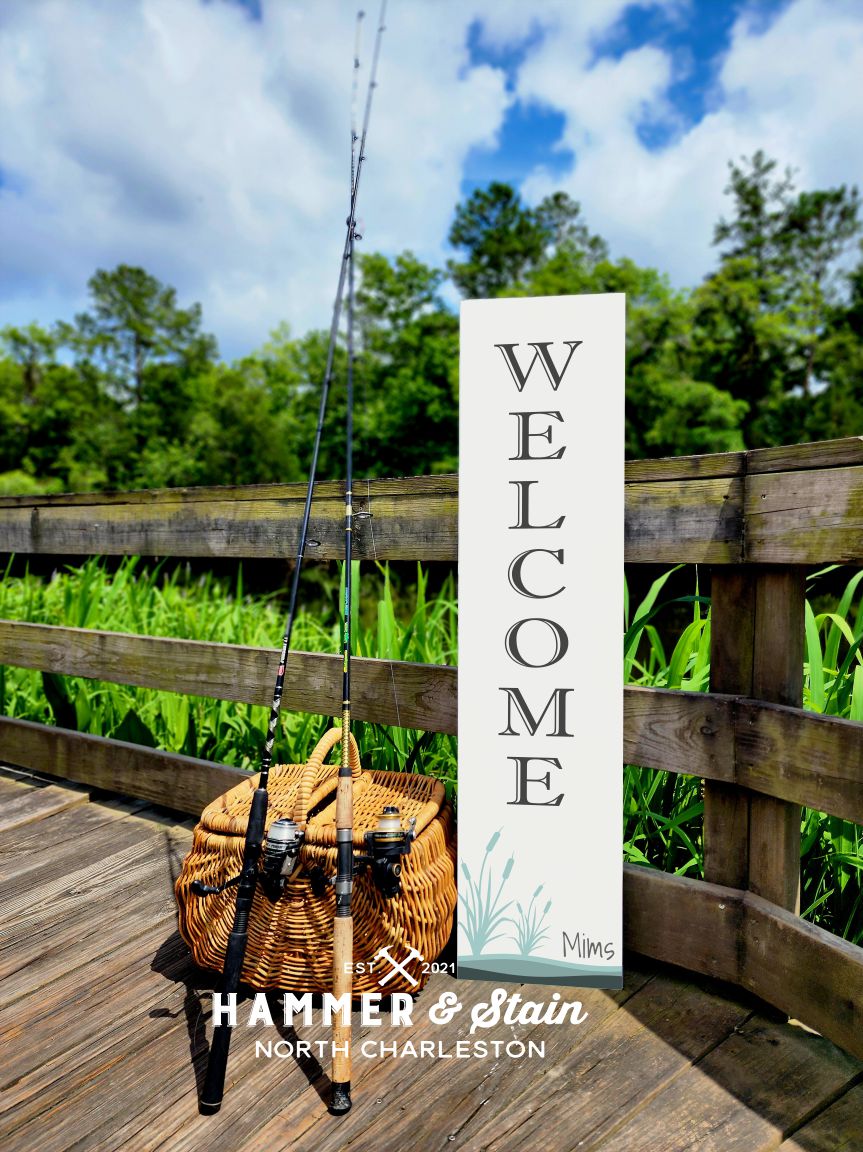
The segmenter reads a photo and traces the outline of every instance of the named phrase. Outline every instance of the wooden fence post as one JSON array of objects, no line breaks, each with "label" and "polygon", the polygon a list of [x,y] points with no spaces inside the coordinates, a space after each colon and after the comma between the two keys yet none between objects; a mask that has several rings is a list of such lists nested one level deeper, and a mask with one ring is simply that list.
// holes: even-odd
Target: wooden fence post
[{"label": "wooden fence post", "polygon": [[[802,703],[805,575],[801,567],[715,568],[712,575],[711,690],[799,707]],[[706,782],[704,828],[705,876],[706,880],[749,890],[791,911],[799,911],[800,806],[728,785]]]}]

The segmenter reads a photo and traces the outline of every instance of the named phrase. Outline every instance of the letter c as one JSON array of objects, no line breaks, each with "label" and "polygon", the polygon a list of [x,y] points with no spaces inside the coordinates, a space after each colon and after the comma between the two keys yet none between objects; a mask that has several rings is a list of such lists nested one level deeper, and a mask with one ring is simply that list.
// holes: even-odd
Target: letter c
[{"label": "letter c", "polygon": [[553,598],[565,590],[565,584],[553,592],[545,593],[530,592],[525,585],[522,573],[522,566],[528,556],[543,553],[553,556],[560,565],[564,564],[564,549],[555,550],[535,548],[524,551],[513,559],[508,570],[508,580],[511,587],[522,596],[538,599],[545,598]]}]

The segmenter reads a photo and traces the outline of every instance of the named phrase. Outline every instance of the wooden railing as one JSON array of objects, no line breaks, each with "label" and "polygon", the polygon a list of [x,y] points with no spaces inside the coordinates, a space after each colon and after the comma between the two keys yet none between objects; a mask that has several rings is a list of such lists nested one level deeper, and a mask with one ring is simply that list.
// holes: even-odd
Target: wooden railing
[{"label": "wooden railing", "polygon": [[[863,824],[863,725],[802,712],[804,570],[831,562],[863,564],[863,438],[814,445],[632,463],[626,468],[626,558],[629,563],[701,563],[712,567],[711,693],[626,688],[624,746],[627,761],[704,778],[704,882],[631,866],[625,868],[625,933],[629,948],[745,987],[863,1057],[863,950],[799,919],[800,808],[804,804]],[[296,549],[303,493],[300,485],[0,499],[0,551],[27,554],[126,554],[228,557],[284,557]],[[266,705],[275,673],[276,651],[22,623],[0,622],[0,663]],[[11,763],[145,798],[194,814],[239,776],[237,769],[23,721],[0,717],[0,758]],[[451,476],[356,483],[353,510],[373,514],[356,520],[355,556],[452,561],[457,557],[457,479]],[[395,724],[394,684],[401,723],[443,732],[456,732],[456,669],[374,660],[356,660],[355,715]],[[284,700],[288,708],[338,714],[340,687],[338,658],[304,653],[290,664]],[[340,555],[342,510],[339,485],[322,484],[316,489],[308,555],[324,560]]]}]

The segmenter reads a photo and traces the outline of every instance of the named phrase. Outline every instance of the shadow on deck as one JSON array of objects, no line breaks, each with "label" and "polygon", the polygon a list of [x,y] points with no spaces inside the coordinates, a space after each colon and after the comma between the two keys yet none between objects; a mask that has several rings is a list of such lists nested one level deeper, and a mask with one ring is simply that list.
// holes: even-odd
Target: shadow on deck
[{"label": "shadow on deck", "polygon": [[[192,823],[137,803],[52,785],[8,771],[0,776],[0,836],[2,891],[0,962],[4,996],[0,1016],[0,1146],[7,1152],[132,1149],[327,1152],[350,1148],[428,1152],[447,1149],[600,1149],[604,1152],[767,1152],[832,1152],[863,1149],[863,1063],[736,991],[630,956],[622,992],[560,989],[564,1000],[582,999],[588,1019],[578,1026],[506,1025],[469,1037],[469,1006],[488,998],[491,985],[436,976],[417,1001],[413,1029],[361,1028],[355,1016],[354,1109],[338,1120],[326,1113],[328,1055],[316,1047],[329,1039],[328,1028],[246,1028],[244,1009],[234,1035],[224,1107],[216,1117],[199,1117],[195,1098],[206,1059],[212,974],[196,968],[176,931],[172,884],[190,841]],[[424,1039],[453,1052],[457,1040],[545,1041],[545,1057],[427,1058],[355,1055],[364,1041],[402,1044],[409,1039],[418,1051]],[[446,1028],[429,1025],[426,1009],[446,990],[456,990],[465,1010]],[[312,1045],[306,1057],[256,1058],[255,1040],[300,1039]],[[554,990],[543,987],[535,995],[547,1001]]]}]

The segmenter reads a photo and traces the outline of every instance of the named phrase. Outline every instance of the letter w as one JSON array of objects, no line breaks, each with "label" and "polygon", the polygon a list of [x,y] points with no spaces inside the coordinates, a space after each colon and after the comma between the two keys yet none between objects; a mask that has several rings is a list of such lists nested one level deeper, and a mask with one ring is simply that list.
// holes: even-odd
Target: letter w
[{"label": "letter w", "polygon": [[498,734],[505,735],[518,735],[512,726],[512,708],[514,704],[531,737],[535,735],[549,708],[553,707],[554,728],[547,735],[563,737],[574,735],[566,730],[566,693],[572,692],[573,688],[558,688],[553,691],[538,719],[535,719],[529,708],[521,691],[516,687],[511,688],[501,687],[500,690],[507,694],[507,727]]},{"label": "letter w", "polygon": [[525,372],[522,370],[515,353],[518,344],[494,344],[500,349],[518,391],[522,391],[538,359],[541,363],[547,377],[554,391],[558,389],[575,351],[584,341],[562,341],[570,350],[562,369],[558,372],[550,353],[550,342],[528,342],[528,346],[534,349],[534,354]]}]

